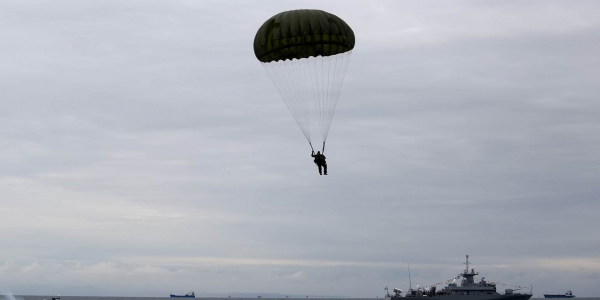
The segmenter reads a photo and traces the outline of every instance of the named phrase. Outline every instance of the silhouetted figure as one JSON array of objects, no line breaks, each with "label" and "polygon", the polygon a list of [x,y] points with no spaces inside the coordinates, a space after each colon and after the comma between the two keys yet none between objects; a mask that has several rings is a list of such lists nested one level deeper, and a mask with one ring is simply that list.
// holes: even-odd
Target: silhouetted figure
[{"label": "silhouetted figure", "polygon": [[322,167],[324,170],[324,175],[328,175],[327,172],[327,168],[326,157],[318,151],[315,155],[314,151],[313,149],[311,156],[314,157],[314,162],[318,167],[320,175],[323,175],[322,171]]}]

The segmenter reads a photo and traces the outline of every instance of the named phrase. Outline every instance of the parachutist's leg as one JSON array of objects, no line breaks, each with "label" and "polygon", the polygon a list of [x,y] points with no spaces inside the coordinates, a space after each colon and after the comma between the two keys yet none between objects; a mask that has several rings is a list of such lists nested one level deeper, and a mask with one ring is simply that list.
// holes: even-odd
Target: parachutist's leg
[{"label": "parachutist's leg", "polygon": [[322,168],[321,164],[318,164],[318,167],[320,175],[322,175]]},{"label": "parachutist's leg", "polygon": [[328,175],[327,172],[327,165],[325,162],[323,165],[324,171],[324,175]]}]

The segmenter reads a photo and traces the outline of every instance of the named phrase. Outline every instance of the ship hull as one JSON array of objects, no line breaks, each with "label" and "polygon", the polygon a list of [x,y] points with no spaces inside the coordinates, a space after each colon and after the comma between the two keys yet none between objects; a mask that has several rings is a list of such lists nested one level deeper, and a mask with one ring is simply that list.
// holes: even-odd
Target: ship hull
[{"label": "ship hull", "polygon": [[452,295],[442,296],[430,297],[431,300],[529,300],[533,295],[512,295]]},{"label": "ship hull", "polygon": [[544,294],[544,298],[575,298],[575,296],[563,295],[558,295]]},{"label": "ship hull", "polygon": [[428,297],[392,297],[392,300],[409,300],[412,298],[425,298],[429,300],[529,300],[533,295],[524,294],[502,295],[495,294],[497,295],[447,295]]},{"label": "ship hull", "polygon": [[185,295],[175,295],[171,294],[170,297],[171,298],[195,298],[195,296]]}]

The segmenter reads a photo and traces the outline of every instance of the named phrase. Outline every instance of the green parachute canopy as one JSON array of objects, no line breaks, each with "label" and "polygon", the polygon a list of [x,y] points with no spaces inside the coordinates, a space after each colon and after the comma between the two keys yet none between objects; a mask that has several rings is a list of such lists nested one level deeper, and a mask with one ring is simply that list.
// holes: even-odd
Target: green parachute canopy
[{"label": "green parachute canopy", "polygon": [[259,29],[254,40],[254,52],[259,61],[266,63],[274,61],[322,56],[330,56],[350,51],[354,48],[355,40],[354,33],[347,23],[337,16],[321,10],[313,10],[303,9],[283,12],[275,15],[266,21]]}]

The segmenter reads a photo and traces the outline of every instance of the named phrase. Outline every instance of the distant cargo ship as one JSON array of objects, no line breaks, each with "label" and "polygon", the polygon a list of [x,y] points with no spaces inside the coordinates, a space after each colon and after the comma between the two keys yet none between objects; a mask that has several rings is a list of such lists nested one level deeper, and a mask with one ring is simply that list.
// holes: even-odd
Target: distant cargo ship
[{"label": "distant cargo ship", "polygon": [[575,295],[573,295],[571,290],[569,290],[564,294],[544,294],[544,297],[547,298],[575,298]]},{"label": "distant cargo ship", "polygon": [[178,295],[170,294],[170,297],[173,298],[195,298],[195,295],[193,291],[184,295]]}]

